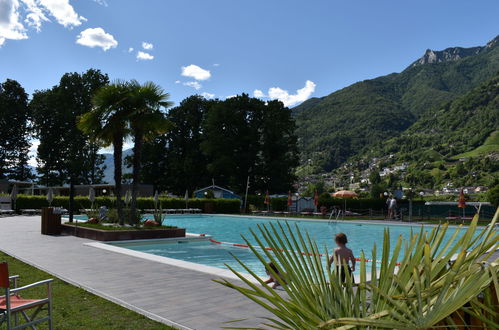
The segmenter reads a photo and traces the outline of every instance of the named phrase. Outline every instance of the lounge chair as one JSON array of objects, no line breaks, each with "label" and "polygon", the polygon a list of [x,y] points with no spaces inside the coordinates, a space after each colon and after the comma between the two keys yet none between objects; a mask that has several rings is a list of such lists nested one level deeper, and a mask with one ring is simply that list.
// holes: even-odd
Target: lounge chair
[{"label": "lounge chair", "polygon": [[[5,322],[7,326],[7,330],[14,329],[20,329],[29,328],[36,329],[35,325],[44,322],[48,322],[48,328],[53,330],[52,323],[52,312],[51,285],[52,279],[41,281],[18,288],[17,283],[18,276],[9,276],[7,263],[0,263],[0,289],[5,290],[5,295],[0,297],[0,326]],[[18,292],[41,285],[47,285],[47,297],[42,299],[22,299]],[[47,310],[47,316],[43,317],[37,317],[41,310]],[[19,314],[23,317],[25,323],[19,324]],[[28,310],[33,310],[32,314],[28,316]]]},{"label": "lounge chair", "polygon": [[41,210],[39,209],[21,209],[21,213],[24,215],[32,215],[41,214]]},{"label": "lounge chair", "polygon": [[15,212],[12,208],[12,207],[10,203],[10,198],[6,198],[2,196],[2,197],[0,200],[0,215],[11,215],[15,213]]}]

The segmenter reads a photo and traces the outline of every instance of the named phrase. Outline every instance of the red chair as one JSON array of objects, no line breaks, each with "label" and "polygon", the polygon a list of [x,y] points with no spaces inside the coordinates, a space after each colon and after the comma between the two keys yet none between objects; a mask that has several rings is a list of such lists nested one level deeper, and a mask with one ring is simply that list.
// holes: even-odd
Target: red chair
[{"label": "red chair", "polygon": [[[36,329],[35,325],[44,322],[48,322],[49,329],[52,329],[51,292],[51,285],[52,279],[41,281],[18,288],[17,283],[18,276],[9,276],[7,263],[0,263],[0,289],[5,289],[5,296],[0,296],[0,327],[5,321],[9,330],[29,328]],[[44,284],[47,284],[47,297],[43,299],[24,299],[20,297],[19,292],[28,289]],[[36,318],[42,310],[47,310],[47,316]],[[24,323],[19,324],[19,314],[24,318]],[[28,315],[28,310],[33,310],[32,314]],[[13,283],[13,288],[10,287]]]}]

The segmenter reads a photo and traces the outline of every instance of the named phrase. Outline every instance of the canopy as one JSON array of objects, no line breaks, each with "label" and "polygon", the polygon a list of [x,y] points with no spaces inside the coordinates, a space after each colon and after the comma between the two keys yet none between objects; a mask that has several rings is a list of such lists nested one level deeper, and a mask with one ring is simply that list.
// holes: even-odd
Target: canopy
[{"label": "canopy", "polygon": [[53,189],[51,188],[49,188],[47,194],[46,198],[49,204],[50,207],[51,205],[51,204],[53,200],[54,196],[53,193]]},{"label": "canopy", "polygon": [[15,183],[12,189],[11,194],[10,196],[13,201],[16,201],[17,199],[18,192],[18,188],[16,184]]},{"label": "canopy", "polygon": [[333,197],[344,198],[351,198],[358,197],[358,196],[355,192],[348,190],[343,190],[336,192],[332,194]]}]

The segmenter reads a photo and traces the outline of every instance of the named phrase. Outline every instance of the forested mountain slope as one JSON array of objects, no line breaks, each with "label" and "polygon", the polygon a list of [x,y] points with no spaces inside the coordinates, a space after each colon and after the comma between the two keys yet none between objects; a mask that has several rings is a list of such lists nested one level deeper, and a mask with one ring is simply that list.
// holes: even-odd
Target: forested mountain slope
[{"label": "forested mountain slope", "polygon": [[315,171],[319,172],[333,170],[350,158],[381,142],[398,136],[422,118],[440,109],[441,105],[452,100],[493,77],[499,70],[499,36],[485,46],[469,48],[451,48],[431,54],[427,51],[423,57],[413,63],[405,71],[356,83],[322,98],[313,98],[293,109],[297,124],[297,129],[303,161],[310,159]]}]

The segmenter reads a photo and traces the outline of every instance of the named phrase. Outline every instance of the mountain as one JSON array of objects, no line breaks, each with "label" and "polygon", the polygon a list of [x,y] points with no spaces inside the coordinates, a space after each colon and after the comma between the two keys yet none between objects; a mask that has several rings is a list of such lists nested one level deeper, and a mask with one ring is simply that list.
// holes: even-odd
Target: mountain
[{"label": "mountain", "polygon": [[[105,158],[103,165],[107,167],[104,171],[104,177],[103,181],[108,183],[110,184],[114,184],[114,158],[112,153],[104,153],[102,154],[106,157]],[[122,168],[123,174],[130,173],[131,173],[131,169],[128,168],[124,165],[126,156],[130,156],[134,154],[133,153],[132,149],[125,149],[127,150],[123,150],[123,163]]]},{"label": "mountain", "polygon": [[[351,168],[365,168],[369,163],[372,171],[374,163],[379,168],[396,168],[403,164],[406,169],[404,175],[398,177],[409,184],[431,187],[439,187],[451,181],[455,186],[492,185],[499,176],[499,72],[494,77],[459,97],[443,105],[437,110],[423,115],[411,127],[404,131],[401,135],[365,149],[357,156],[350,159]],[[344,174],[349,173],[351,169],[345,168]]]},{"label": "mountain", "polygon": [[482,47],[463,48],[455,47],[440,51],[428,51],[419,59],[408,66],[404,71],[356,83],[324,97],[311,99],[294,108],[303,166],[299,171],[308,167],[307,171],[318,172],[330,171],[344,164],[347,160],[372,146],[399,136],[422,118],[435,112],[444,104],[462,95],[493,77],[499,70],[499,36]]}]

